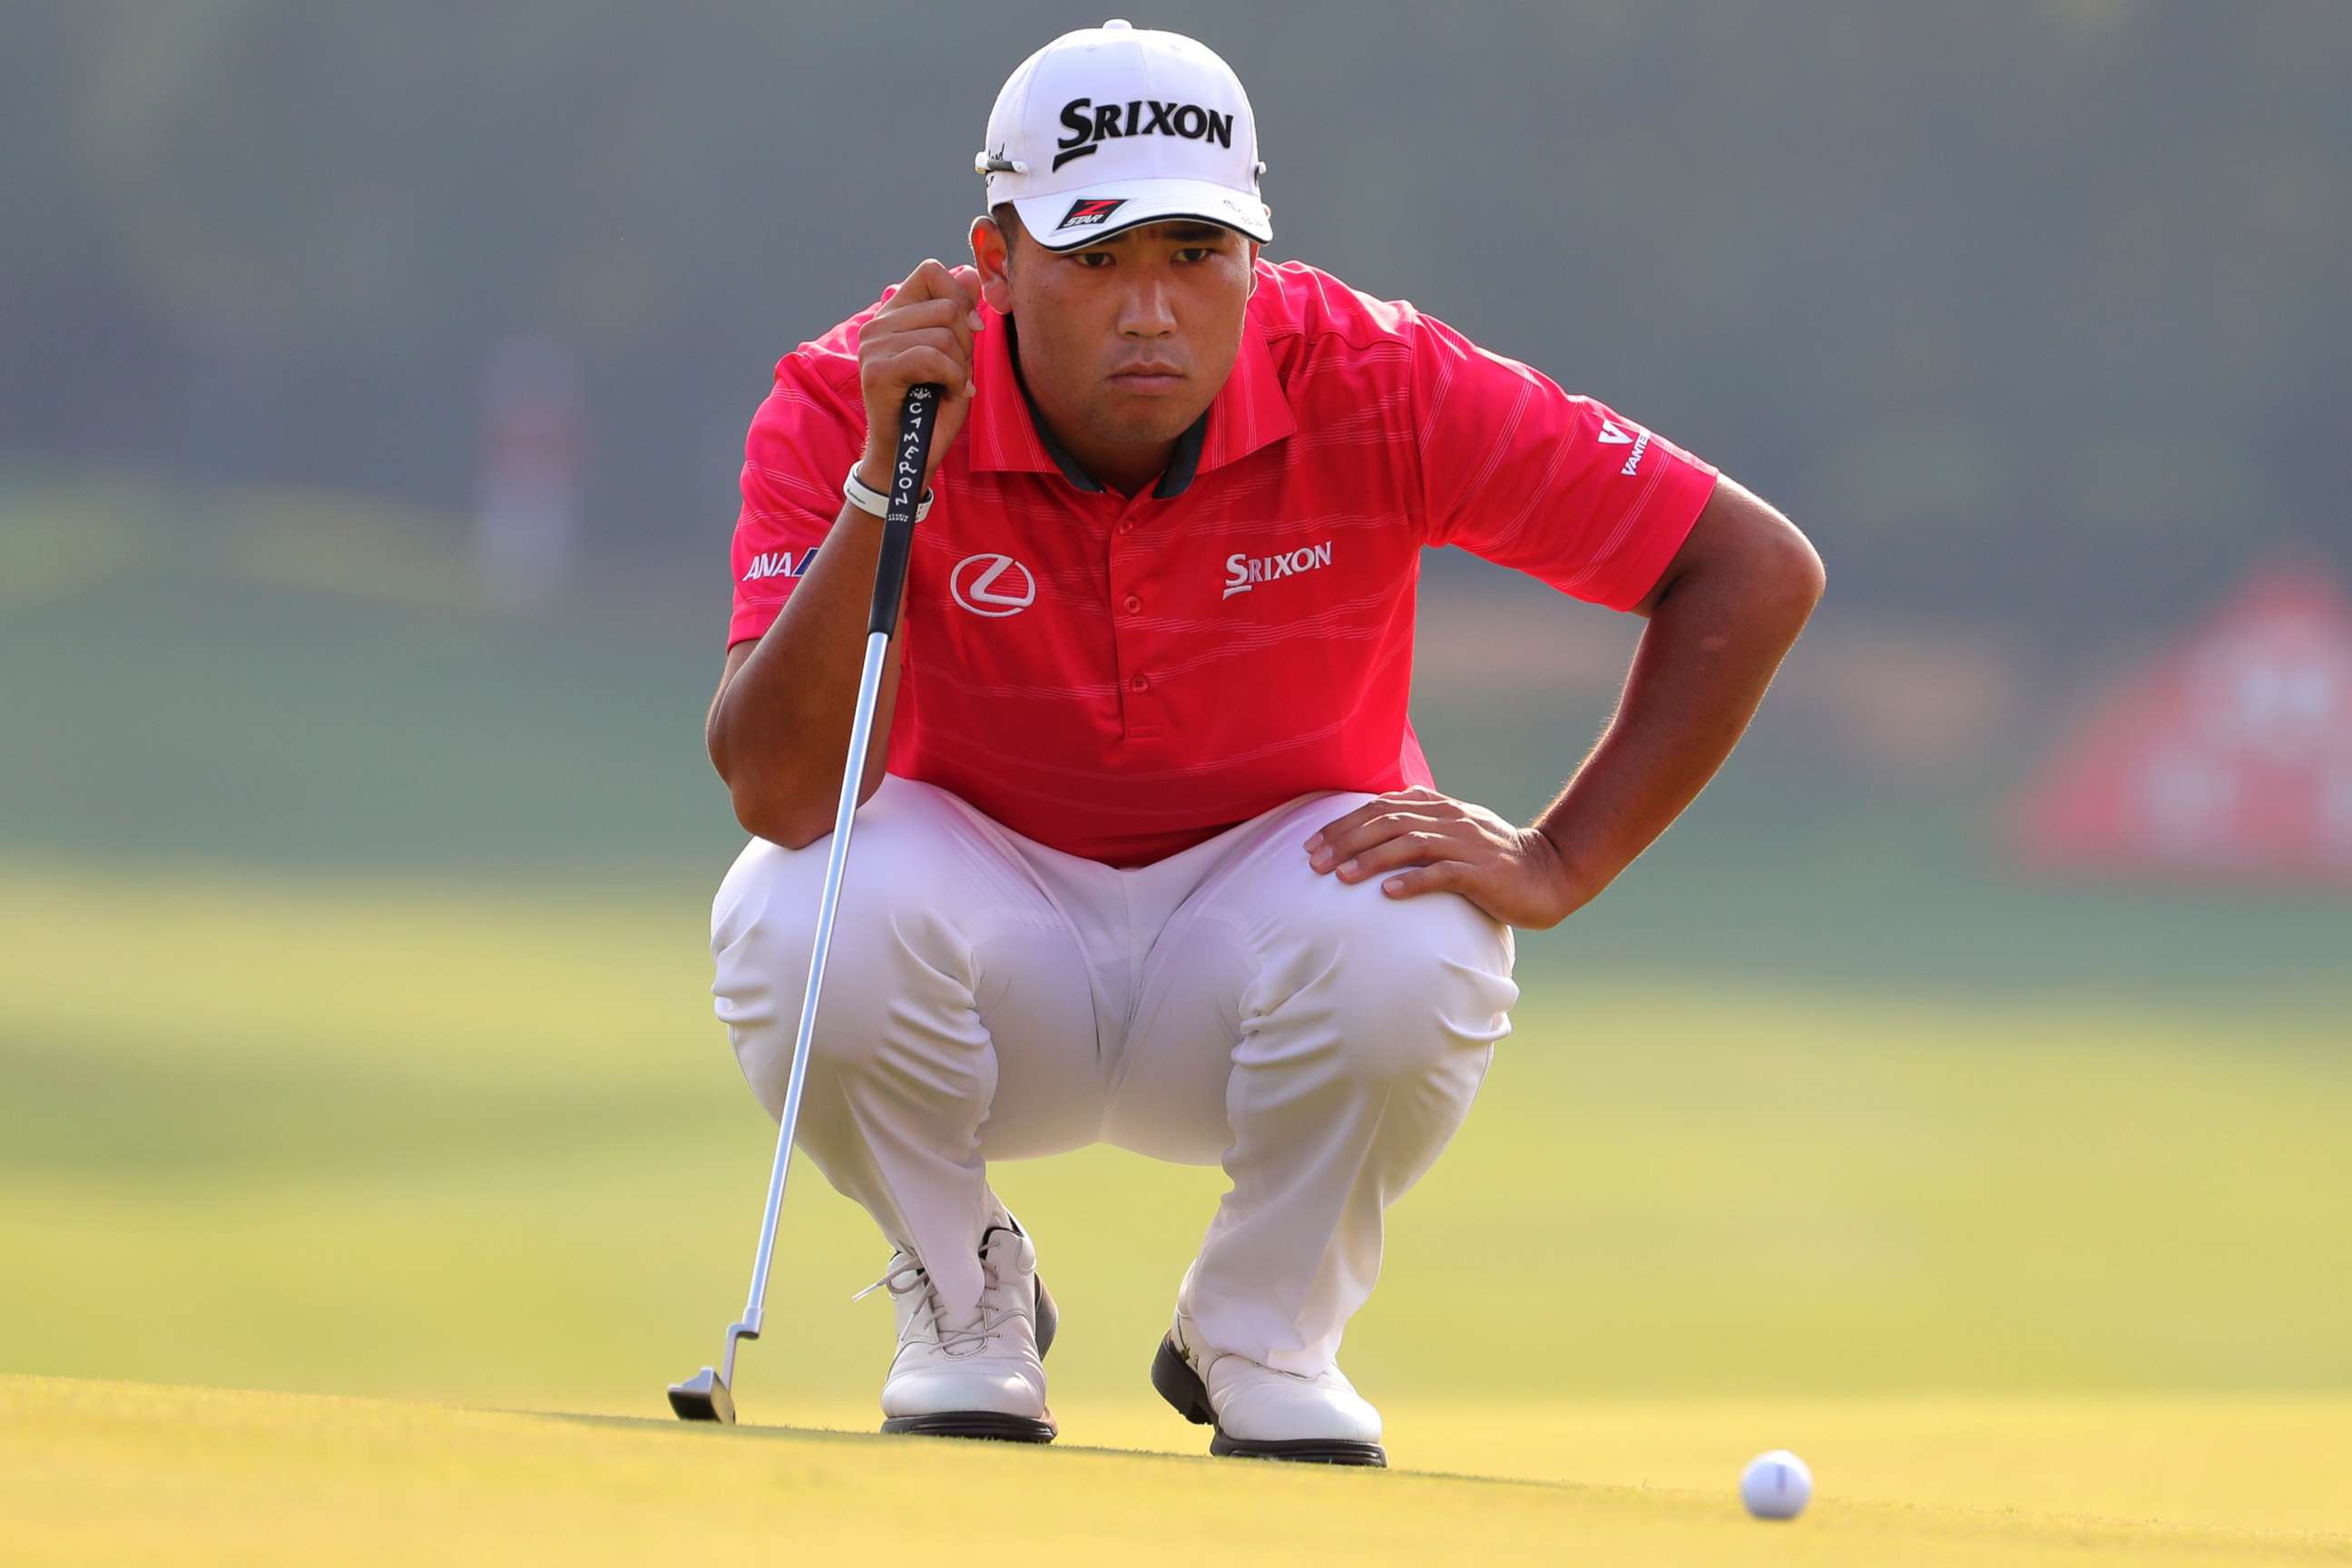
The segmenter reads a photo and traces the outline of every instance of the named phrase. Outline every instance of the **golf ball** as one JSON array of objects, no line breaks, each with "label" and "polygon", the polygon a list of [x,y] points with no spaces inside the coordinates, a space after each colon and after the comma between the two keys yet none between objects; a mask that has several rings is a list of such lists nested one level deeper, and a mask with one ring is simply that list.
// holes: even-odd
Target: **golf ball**
[{"label": "golf ball", "polygon": [[1812,1477],[1805,1462],[1793,1453],[1784,1449],[1766,1452],[1750,1461],[1742,1474],[1740,1489],[1742,1499],[1750,1514],[1761,1519],[1784,1520],[1793,1519],[1806,1508],[1812,1492]]}]

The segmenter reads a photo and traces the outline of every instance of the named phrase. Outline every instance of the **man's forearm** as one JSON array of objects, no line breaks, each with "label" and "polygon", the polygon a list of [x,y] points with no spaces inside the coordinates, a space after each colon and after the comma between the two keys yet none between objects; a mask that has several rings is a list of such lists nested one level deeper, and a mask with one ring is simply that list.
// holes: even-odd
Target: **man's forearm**
[{"label": "man's forearm", "polygon": [[[795,848],[830,831],[837,805],[860,678],[881,532],[880,521],[845,506],[777,621],[740,662],[733,661],[709,713],[706,740],[714,764],[728,785],[740,823],[750,832]],[[892,639],[862,785],[861,799],[879,783],[896,693],[899,643]]]},{"label": "man's forearm", "polygon": [[1698,567],[1676,581],[1657,603],[1636,653],[1618,710],[1593,752],[1535,825],[1559,852],[1574,906],[1589,901],[1652,844],[1714,777],[1747,728],[1784,656],[1792,645],[1822,592],[1821,567],[1809,547],[1791,530],[1789,542],[1755,560]]}]

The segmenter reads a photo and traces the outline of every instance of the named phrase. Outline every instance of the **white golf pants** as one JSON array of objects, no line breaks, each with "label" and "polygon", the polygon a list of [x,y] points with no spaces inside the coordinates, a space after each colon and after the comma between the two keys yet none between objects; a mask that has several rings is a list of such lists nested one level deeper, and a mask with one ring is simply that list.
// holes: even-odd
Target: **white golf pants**
[{"label": "white golf pants", "polygon": [[[1451,892],[1393,900],[1372,879],[1351,886],[1310,870],[1303,839],[1370,795],[1306,795],[1156,865],[1123,871],[1015,836],[945,790],[891,775],[860,812],[847,864],[796,1141],[838,1190],[866,1208],[893,1244],[923,1260],[950,1313],[971,1310],[983,1283],[976,1254],[991,1204],[986,1162],[1048,1155],[1104,1141],[1163,1161],[1222,1165],[1232,1184],[1208,1228],[1185,1295],[1212,1347],[1307,1376],[1325,1370],[1379,1276],[1384,1211],[1428,1170],[1465,1117],[1517,999],[1511,931]],[[782,1113],[830,841],[795,851],[754,838],[726,876],[713,906],[714,994],[745,1077],[772,1117]]]}]

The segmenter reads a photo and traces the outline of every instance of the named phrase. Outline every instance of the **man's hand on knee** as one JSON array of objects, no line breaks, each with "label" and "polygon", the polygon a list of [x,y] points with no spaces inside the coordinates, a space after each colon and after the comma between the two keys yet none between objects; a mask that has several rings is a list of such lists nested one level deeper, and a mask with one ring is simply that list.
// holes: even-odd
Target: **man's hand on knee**
[{"label": "man's hand on knee", "polygon": [[1312,869],[1352,884],[1380,877],[1386,896],[1402,899],[1435,891],[1457,892],[1498,921],[1523,929],[1549,929],[1565,919],[1592,896],[1577,886],[1557,847],[1538,829],[1517,827],[1486,807],[1451,797],[1424,785],[1381,795],[1327,824],[1304,842]]}]

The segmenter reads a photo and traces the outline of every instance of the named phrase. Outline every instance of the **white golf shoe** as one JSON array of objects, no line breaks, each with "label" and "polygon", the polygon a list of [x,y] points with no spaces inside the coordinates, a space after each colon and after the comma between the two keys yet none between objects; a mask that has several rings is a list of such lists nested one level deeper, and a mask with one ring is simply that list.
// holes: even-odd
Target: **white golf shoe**
[{"label": "white golf shoe", "polygon": [[1282,1372],[1236,1355],[1215,1351],[1205,1344],[1180,1294],[1177,1321],[1156,1355],[1151,1373],[1154,1386],[1167,1401],[1192,1422],[1213,1426],[1211,1454],[1385,1468],[1381,1416],[1334,1365],[1314,1378]]},{"label": "white golf shoe", "polygon": [[1008,1215],[1001,1215],[982,1237],[980,1254],[985,1284],[976,1310],[960,1321],[947,1321],[929,1277],[919,1260],[903,1252],[894,1255],[889,1271],[865,1292],[887,1288],[894,1301],[898,1349],[881,1393],[885,1433],[987,1438],[1035,1443],[1052,1442],[1057,1431],[1046,1402],[1042,1358],[1050,1345],[1058,1319],[1052,1299],[1036,1274],[1034,1247]]}]

